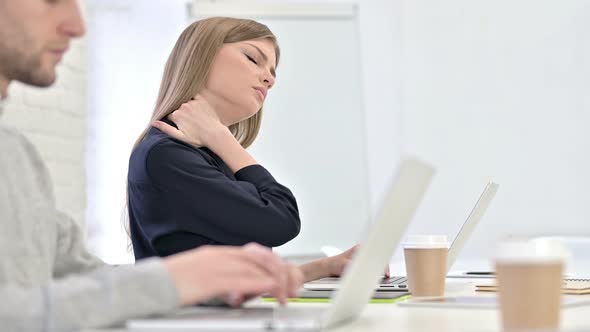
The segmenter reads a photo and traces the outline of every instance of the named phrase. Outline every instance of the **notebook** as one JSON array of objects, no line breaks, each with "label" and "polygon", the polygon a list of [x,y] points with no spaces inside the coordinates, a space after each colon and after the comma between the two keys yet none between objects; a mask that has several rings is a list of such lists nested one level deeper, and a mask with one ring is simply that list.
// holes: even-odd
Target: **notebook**
[{"label": "notebook", "polygon": [[[439,308],[443,307],[448,308],[488,309],[494,309],[498,308],[498,298],[495,296],[447,296],[439,298],[417,298],[407,301],[403,301],[397,304],[398,306],[407,307],[428,307]],[[590,298],[586,297],[570,296],[563,296],[561,299],[561,308],[569,308],[581,306],[586,306],[590,305]]]},{"label": "notebook", "polygon": [[[563,279],[562,288],[562,294],[573,294],[577,295],[590,294],[590,279],[568,279]],[[476,285],[476,291],[489,292],[493,292],[497,291],[497,285],[493,282],[487,282]]]}]

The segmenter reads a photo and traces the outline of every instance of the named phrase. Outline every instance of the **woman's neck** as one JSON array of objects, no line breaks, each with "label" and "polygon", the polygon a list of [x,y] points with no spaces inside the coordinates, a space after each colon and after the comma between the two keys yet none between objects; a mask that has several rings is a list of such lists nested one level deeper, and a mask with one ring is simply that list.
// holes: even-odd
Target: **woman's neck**
[{"label": "woman's neck", "polygon": [[206,89],[202,90],[201,95],[210,105],[216,113],[219,118],[221,123],[225,126],[228,127],[230,124],[227,123],[227,119],[223,116],[226,114],[230,114],[228,109],[227,109],[229,105],[226,101],[222,100],[214,94],[210,93],[210,91]]}]

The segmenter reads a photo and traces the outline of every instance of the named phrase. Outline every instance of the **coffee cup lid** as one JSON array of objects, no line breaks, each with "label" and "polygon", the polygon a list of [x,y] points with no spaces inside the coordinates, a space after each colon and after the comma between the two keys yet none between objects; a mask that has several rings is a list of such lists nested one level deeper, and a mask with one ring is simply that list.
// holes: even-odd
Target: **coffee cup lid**
[{"label": "coffee cup lid", "polygon": [[446,235],[411,235],[406,238],[406,240],[403,244],[404,248],[449,248],[449,243],[448,243]]},{"label": "coffee cup lid", "polygon": [[538,238],[540,239],[520,240],[510,240],[502,242],[498,246],[495,258],[496,262],[509,263],[565,263],[570,255],[568,249],[564,246],[562,242],[556,239]]}]

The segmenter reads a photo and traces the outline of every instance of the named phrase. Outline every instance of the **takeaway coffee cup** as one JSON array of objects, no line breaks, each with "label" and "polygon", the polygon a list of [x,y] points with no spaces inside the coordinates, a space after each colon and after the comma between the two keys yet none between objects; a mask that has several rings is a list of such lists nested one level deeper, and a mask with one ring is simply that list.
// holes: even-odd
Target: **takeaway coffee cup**
[{"label": "takeaway coffee cup", "polygon": [[442,235],[414,235],[408,237],[403,245],[404,249],[405,262],[409,289],[413,297],[439,297],[444,296],[445,286],[445,280],[447,271],[448,247],[449,247],[446,236]]},{"label": "takeaway coffee cup", "polygon": [[562,275],[568,254],[564,246],[558,240],[541,239],[537,240],[515,240],[503,242],[499,245],[495,260],[501,317],[504,331],[533,330],[544,330],[548,331],[557,330],[559,326]]}]

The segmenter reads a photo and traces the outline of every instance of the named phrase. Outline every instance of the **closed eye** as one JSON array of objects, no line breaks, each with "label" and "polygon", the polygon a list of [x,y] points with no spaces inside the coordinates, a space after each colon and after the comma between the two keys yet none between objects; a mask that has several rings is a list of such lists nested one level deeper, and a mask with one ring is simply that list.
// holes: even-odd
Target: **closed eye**
[{"label": "closed eye", "polygon": [[254,58],[253,58],[247,54],[244,55],[248,58],[249,62],[250,61],[257,65],[257,63]]}]

